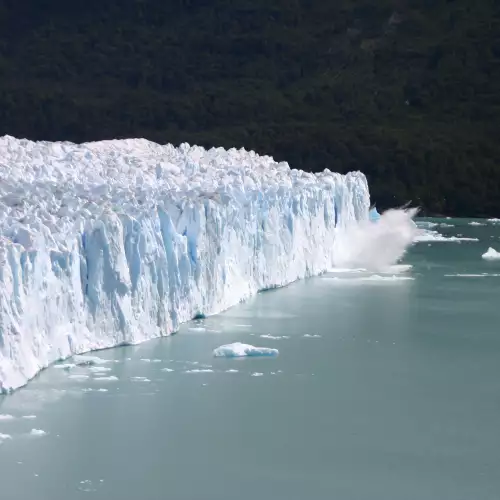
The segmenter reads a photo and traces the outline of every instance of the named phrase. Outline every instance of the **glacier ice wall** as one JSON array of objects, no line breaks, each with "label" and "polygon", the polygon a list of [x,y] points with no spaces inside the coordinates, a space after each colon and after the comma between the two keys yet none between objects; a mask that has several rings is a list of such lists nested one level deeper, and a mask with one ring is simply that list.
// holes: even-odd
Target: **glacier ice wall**
[{"label": "glacier ice wall", "polygon": [[243,150],[160,145],[144,140],[108,141],[84,144],[36,142],[0,137],[0,388],[4,391],[18,388],[52,362],[79,352],[137,342],[175,332],[180,323],[199,315],[220,312],[262,289],[284,285],[297,279],[321,273],[332,266],[336,232],[351,222],[368,217],[369,195],[365,176],[357,171],[343,176],[326,170],[318,175],[290,169],[287,163],[276,163],[272,158]]}]

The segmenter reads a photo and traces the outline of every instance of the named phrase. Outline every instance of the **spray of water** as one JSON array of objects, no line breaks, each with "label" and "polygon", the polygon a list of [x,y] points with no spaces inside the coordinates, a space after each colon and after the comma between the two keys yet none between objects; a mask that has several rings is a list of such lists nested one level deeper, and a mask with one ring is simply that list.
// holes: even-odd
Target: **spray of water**
[{"label": "spray of water", "polygon": [[418,234],[418,229],[413,221],[413,217],[417,214],[418,208],[392,209],[385,211],[377,222],[366,220],[361,221],[354,225],[340,230],[335,245],[335,266],[341,268],[361,268],[369,271],[382,272],[387,270],[401,259]]}]

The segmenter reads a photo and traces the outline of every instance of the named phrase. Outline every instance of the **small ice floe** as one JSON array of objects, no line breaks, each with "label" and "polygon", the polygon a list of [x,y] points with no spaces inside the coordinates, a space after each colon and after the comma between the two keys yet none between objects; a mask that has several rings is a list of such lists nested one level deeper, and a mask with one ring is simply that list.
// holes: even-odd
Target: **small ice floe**
[{"label": "small ice floe", "polygon": [[306,338],[321,338],[321,335],[315,334],[304,334],[303,337]]},{"label": "small ice floe", "polygon": [[12,439],[11,435],[7,434],[0,433],[0,444],[4,441]]},{"label": "small ice floe", "polygon": [[212,369],[193,369],[189,370],[186,370],[185,373],[212,373],[215,371]]},{"label": "small ice floe", "polygon": [[88,493],[92,493],[97,491],[91,480],[83,480],[82,482],[81,480],[77,488],[80,491]]},{"label": "small ice floe", "polygon": [[261,372],[255,372],[250,375],[253,377],[259,377],[265,375]]},{"label": "small ice floe", "polygon": [[216,357],[225,357],[229,358],[238,357],[256,357],[261,356],[265,357],[270,356],[277,356],[279,353],[278,349],[262,347],[257,347],[247,344],[236,342],[237,343],[227,344],[214,349],[213,354]]},{"label": "small ice floe", "polygon": [[133,376],[135,377],[131,377],[132,382],[133,381],[140,382],[151,382],[151,380],[146,377],[140,376]]},{"label": "small ice floe", "polygon": [[482,255],[482,258],[486,260],[500,260],[500,252],[497,251],[491,247],[489,247],[487,251]]},{"label": "small ice floe", "polygon": [[70,375],[68,378],[79,381],[87,380],[89,377],[89,375],[81,374],[76,374],[74,375]]},{"label": "small ice floe", "polygon": [[111,371],[111,368],[102,366],[91,366],[90,365],[89,370],[95,373],[102,373]]},{"label": "small ice floe", "polygon": [[206,330],[206,328],[202,327],[192,327],[188,328],[189,331],[198,332],[205,332]]},{"label": "small ice floe", "polygon": [[12,415],[8,414],[0,414],[0,421],[10,421],[15,419],[16,418]]},{"label": "small ice floe", "polygon": [[114,376],[101,376],[93,378],[95,379],[93,380],[97,381],[117,381],[119,380],[118,377]]},{"label": "small ice floe", "polygon": [[39,429],[32,429],[30,433],[31,436],[44,436],[48,433],[46,431]]},{"label": "small ice floe", "polygon": [[485,226],[486,224],[475,221],[473,221],[468,224],[471,226]]},{"label": "small ice floe", "polygon": [[226,373],[238,373],[238,370],[234,369],[229,369],[224,372]]},{"label": "small ice floe", "polygon": [[62,369],[66,371],[69,371],[77,366],[73,363],[63,363],[61,364],[56,364],[55,363],[54,368],[58,369]]},{"label": "small ice floe", "polygon": [[173,372],[174,370],[170,368],[163,368],[159,371],[166,372]]},{"label": "small ice floe", "polygon": [[106,363],[110,362],[109,360],[105,360],[96,356],[84,355],[74,355],[73,359],[76,365],[81,366],[89,366],[106,364]]},{"label": "small ice floe", "polygon": [[267,334],[260,335],[260,338],[270,339],[274,340],[287,339],[291,338],[288,336],[275,336],[268,334]]},{"label": "small ice floe", "polygon": [[488,220],[488,222],[496,223],[500,223],[500,219],[498,218],[491,218],[486,220]]},{"label": "small ice floe", "polygon": [[23,419],[32,420],[37,418],[36,415],[26,415],[21,417]]},{"label": "small ice floe", "polygon": [[479,241],[478,238],[474,238],[464,237],[460,235],[454,236],[445,236],[441,234],[436,231],[423,231],[422,233],[418,234],[414,240],[416,242],[475,242]]},{"label": "small ice floe", "polygon": [[409,276],[400,276],[396,275],[390,276],[384,276],[375,274],[370,276],[358,278],[356,279],[360,281],[377,282],[392,282],[411,281],[416,278]]},{"label": "small ice floe", "polygon": [[81,390],[84,392],[108,392],[108,389],[102,388],[97,389],[91,388],[85,388]]},{"label": "small ice floe", "polygon": [[447,277],[451,277],[470,278],[484,278],[488,276],[488,275],[484,273],[482,274],[476,274],[470,273],[472,274],[462,273],[457,273],[455,274],[446,274],[443,276]]}]

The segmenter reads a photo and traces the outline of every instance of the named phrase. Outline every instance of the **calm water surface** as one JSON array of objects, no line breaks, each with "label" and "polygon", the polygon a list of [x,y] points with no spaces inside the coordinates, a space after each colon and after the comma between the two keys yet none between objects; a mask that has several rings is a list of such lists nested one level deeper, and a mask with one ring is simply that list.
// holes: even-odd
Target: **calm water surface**
[{"label": "calm water surface", "polygon": [[[500,225],[470,226],[466,220],[442,220],[453,227],[435,227],[441,234],[479,238],[479,242],[421,242],[412,248],[403,262],[414,266],[408,272],[378,276],[354,272],[330,274],[258,296],[226,313],[184,326],[178,335],[136,346],[98,352],[110,370],[100,373],[82,367],[67,371],[52,367],[15,395],[0,399],[0,414],[15,416],[10,420],[0,417],[0,434],[11,435],[0,443],[0,499],[5,500],[139,500],[171,499],[176,500],[320,500],[471,500],[500,499],[500,262],[486,262],[480,257],[490,245],[500,251]],[[278,348],[281,355],[272,359],[213,359],[212,350],[222,344],[237,341]],[[46,435],[30,435],[32,428],[45,431]],[[111,375],[119,380],[98,380]]]}]

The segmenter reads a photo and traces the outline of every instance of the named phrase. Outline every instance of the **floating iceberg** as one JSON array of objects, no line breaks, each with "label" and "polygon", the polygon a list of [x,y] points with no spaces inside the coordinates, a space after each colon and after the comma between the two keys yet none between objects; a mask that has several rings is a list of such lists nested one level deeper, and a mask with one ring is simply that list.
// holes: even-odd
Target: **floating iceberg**
[{"label": "floating iceberg", "polygon": [[497,251],[491,247],[489,247],[487,251],[482,255],[482,258],[486,260],[500,260],[500,252]]},{"label": "floating iceberg", "polygon": [[279,353],[278,349],[262,347],[257,347],[247,344],[237,342],[235,343],[223,345],[213,350],[214,357],[246,357],[269,356],[277,356]]},{"label": "floating iceberg", "polygon": [[37,142],[0,137],[1,182],[0,187],[0,391],[18,388],[52,362],[92,350],[137,343],[176,331],[182,322],[225,310],[260,290],[284,285],[298,279],[314,275],[333,267],[337,231],[368,217],[369,195],[365,176],[357,171],[344,176],[328,170],[315,174],[290,169],[286,162],[276,163],[272,158],[243,150],[205,149],[184,144],[177,148],[140,140],[108,141],[84,144]]},{"label": "floating iceberg", "polygon": [[32,429],[30,433],[30,435],[35,436],[45,436],[47,434],[46,431],[39,429]]}]

